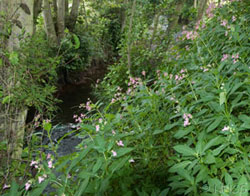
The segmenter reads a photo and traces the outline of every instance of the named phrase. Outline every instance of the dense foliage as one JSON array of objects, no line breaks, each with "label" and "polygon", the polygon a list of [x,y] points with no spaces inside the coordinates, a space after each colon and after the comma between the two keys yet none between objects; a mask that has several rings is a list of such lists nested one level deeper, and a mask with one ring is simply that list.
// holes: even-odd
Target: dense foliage
[{"label": "dense foliage", "polygon": [[[129,36],[129,24],[120,42],[120,61],[109,68],[109,72],[95,91],[100,101],[94,103],[89,100],[86,104],[80,105],[84,112],[74,116],[77,123],[77,131],[80,137],[84,138],[83,142],[77,147],[78,151],[67,156],[59,158],[55,155],[42,153],[30,162],[30,166],[38,169],[35,176],[27,175],[24,183],[21,187],[13,181],[9,195],[41,195],[48,184],[56,189],[52,195],[148,195],[156,196],[173,195],[206,196],[228,196],[235,195],[248,196],[250,189],[250,146],[250,103],[250,66],[249,38],[250,34],[250,7],[248,1],[233,1],[216,8],[213,3],[208,7],[206,16],[194,25],[191,23],[183,28],[180,32],[172,34],[161,29],[150,44],[151,37],[148,33],[151,23],[146,23],[149,8],[145,7],[143,3],[139,4],[146,9],[138,11],[135,21],[135,28],[132,34],[133,42]],[[43,120],[43,127],[49,137],[53,131],[51,123]],[[133,67],[127,67],[127,55],[131,56]],[[193,9],[182,17],[192,18]],[[127,48],[132,41],[133,43],[130,55]],[[58,145],[51,143],[54,153]],[[118,37],[112,41],[116,46]],[[182,9],[187,10],[187,6]]]}]

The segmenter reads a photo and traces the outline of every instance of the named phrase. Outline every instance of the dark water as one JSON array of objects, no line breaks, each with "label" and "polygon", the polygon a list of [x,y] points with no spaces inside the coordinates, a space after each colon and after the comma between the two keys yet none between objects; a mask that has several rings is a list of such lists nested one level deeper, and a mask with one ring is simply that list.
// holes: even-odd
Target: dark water
[{"label": "dark water", "polygon": [[91,95],[91,89],[88,85],[88,87],[82,86],[69,85],[65,86],[59,97],[59,98],[63,102],[58,105],[60,109],[59,110],[54,121],[54,123],[65,124],[70,123],[74,123],[73,115],[79,113],[79,108],[80,104],[84,104],[86,103],[88,98],[92,99],[93,98]]}]

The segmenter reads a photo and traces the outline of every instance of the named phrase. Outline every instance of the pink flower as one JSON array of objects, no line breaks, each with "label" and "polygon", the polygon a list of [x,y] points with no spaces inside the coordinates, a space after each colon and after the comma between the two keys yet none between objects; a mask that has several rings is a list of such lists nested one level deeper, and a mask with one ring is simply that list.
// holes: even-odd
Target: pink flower
[{"label": "pink flower", "polygon": [[117,133],[113,130],[112,129],[112,134],[115,135]]},{"label": "pink flower", "polygon": [[228,131],[229,130],[229,126],[223,126],[225,127],[221,130],[224,132],[224,131]]},{"label": "pink flower", "polygon": [[44,181],[45,178],[39,176],[38,179],[39,184]]},{"label": "pink flower", "polygon": [[30,163],[30,167],[31,166],[38,164],[38,162],[36,161],[31,160],[33,161]]},{"label": "pink flower", "polygon": [[222,62],[226,60],[229,56],[228,54],[223,54],[223,56],[221,60]]},{"label": "pink flower", "polygon": [[227,20],[222,20],[221,23],[222,26],[226,27],[227,23]]},{"label": "pink flower", "polygon": [[165,78],[168,74],[169,73],[164,72],[164,73]]},{"label": "pink flower", "polygon": [[113,156],[116,157],[117,156],[117,152],[116,152],[113,150],[111,151]]},{"label": "pink flower", "polygon": [[6,189],[10,188],[12,186],[5,184],[4,183],[3,190]]},{"label": "pink flower", "polygon": [[51,168],[52,168],[53,165],[51,159],[48,163],[48,167]]},{"label": "pink flower", "polygon": [[142,75],[145,76],[146,74],[146,72],[144,71],[142,71]]},{"label": "pink flower", "polygon": [[118,146],[122,146],[123,148],[124,145],[121,139],[119,142],[116,142]]},{"label": "pink flower", "polygon": [[100,128],[100,126],[98,125],[96,125],[96,132],[99,132]]},{"label": "pink flower", "polygon": [[49,159],[51,158],[51,154],[49,153],[46,158]]},{"label": "pink flower", "polygon": [[115,103],[116,100],[113,98],[112,97],[111,103]]},{"label": "pink flower", "polygon": [[134,163],[135,162],[134,159],[130,159],[129,161],[130,163]]},{"label": "pink flower", "polygon": [[31,184],[32,183],[28,182],[25,184],[25,189],[26,191],[30,188]]},{"label": "pink flower", "polygon": [[103,119],[102,121],[102,118],[99,118],[98,122],[99,120],[99,123],[102,123]]},{"label": "pink flower", "polygon": [[78,116],[77,115],[73,115],[73,117],[75,120]]},{"label": "pink flower", "polygon": [[184,127],[188,126],[189,124],[190,126],[189,118],[192,118],[192,116],[193,115],[184,113],[183,115],[184,121]]}]

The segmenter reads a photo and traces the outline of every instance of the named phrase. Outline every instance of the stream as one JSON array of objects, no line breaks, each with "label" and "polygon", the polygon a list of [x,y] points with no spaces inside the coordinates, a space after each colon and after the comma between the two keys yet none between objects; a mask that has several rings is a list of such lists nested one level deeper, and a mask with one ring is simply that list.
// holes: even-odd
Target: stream
[{"label": "stream", "polygon": [[[79,113],[79,108],[80,104],[86,103],[88,98],[92,99],[91,94],[91,88],[78,85],[66,85],[58,98],[62,101],[60,104],[58,104],[59,109],[54,120],[52,122],[53,127],[52,128],[51,140],[52,140],[54,144],[57,144],[60,138],[74,130],[76,125],[73,118],[73,115]],[[84,138],[79,138],[77,135],[77,131],[73,133],[68,135],[60,141],[59,146],[57,150],[57,155],[60,157],[70,154],[76,151],[75,148],[82,140]],[[50,142],[49,138],[45,136],[42,143],[47,146]]]}]

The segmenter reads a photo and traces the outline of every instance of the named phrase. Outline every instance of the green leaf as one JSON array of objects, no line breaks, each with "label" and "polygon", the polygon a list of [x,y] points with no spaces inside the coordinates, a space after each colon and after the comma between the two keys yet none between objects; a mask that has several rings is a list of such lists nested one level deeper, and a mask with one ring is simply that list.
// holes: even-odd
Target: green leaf
[{"label": "green leaf", "polygon": [[218,136],[214,138],[209,141],[205,146],[203,150],[203,152],[204,152],[209,149],[213,146],[220,144],[224,141],[223,139],[222,141],[221,136]]},{"label": "green leaf", "polygon": [[126,157],[122,159],[119,159],[113,162],[110,167],[109,170],[111,170],[111,173],[113,173],[121,168],[127,163],[128,163],[129,157]]},{"label": "green leaf", "polygon": [[233,185],[233,180],[231,176],[227,173],[225,173],[225,179],[226,185],[232,187]]},{"label": "green leaf", "polygon": [[249,189],[250,189],[248,181],[246,177],[244,176],[246,175],[242,175],[241,178],[240,178],[238,183],[236,192],[239,193],[240,196],[249,196],[248,193],[249,193]]},{"label": "green leaf", "polygon": [[176,151],[180,153],[184,156],[196,156],[196,153],[193,149],[186,145],[176,145],[174,148]]},{"label": "green leaf", "polygon": [[22,194],[18,191],[19,186],[18,185],[15,181],[12,181],[10,193],[10,196],[17,196]]},{"label": "green leaf", "polygon": [[9,94],[8,96],[4,97],[2,101],[2,104],[8,103],[10,101],[11,97]]},{"label": "green leaf", "polygon": [[209,153],[205,156],[204,161],[206,164],[211,164],[216,162],[215,158],[211,152]]},{"label": "green leaf", "polygon": [[176,172],[180,169],[183,169],[188,165],[192,163],[191,161],[184,161],[179,163],[178,163],[173,166],[169,169],[169,172]]},{"label": "green leaf", "polygon": [[217,128],[220,124],[222,122],[223,118],[222,116],[218,117],[217,117],[213,123],[207,128],[207,131],[208,133],[212,131]]},{"label": "green leaf", "polygon": [[190,174],[188,171],[188,170],[183,169],[179,169],[177,172],[177,173],[192,184],[194,183],[194,179]]},{"label": "green leaf", "polygon": [[187,135],[191,132],[193,128],[188,128],[184,130],[182,129],[178,130],[175,134],[174,136],[177,140],[178,139],[182,138]]},{"label": "green leaf", "polygon": [[117,157],[120,157],[132,151],[134,149],[132,148],[121,148],[117,150]]},{"label": "green leaf", "polygon": [[82,194],[85,190],[89,182],[89,177],[86,177],[88,178],[84,178],[86,179],[80,184],[78,192],[74,195],[78,196],[81,196]]},{"label": "green leaf", "polygon": [[9,59],[11,63],[11,64],[16,65],[18,64],[19,60],[18,53],[15,52],[11,52],[9,58]]},{"label": "green leaf", "polygon": [[80,41],[77,35],[73,34],[73,37],[75,45],[74,44],[75,49],[78,49],[80,46]]},{"label": "green leaf", "polygon": [[103,162],[104,162],[103,158],[99,158],[94,166],[92,171],[94,172],[92,173],[96,173],[101,167]]},{"label": "green leaf", "polygon": [[41,195],[47,186],[49,182],[49,180],[44,181],[42,184],[40,184],[38,188],[34,189],[31,194],[32,196]]},{"label": "green leaf", "polygon": [[78,157],[73,160],[66,173],[68,174],[74,166],[75,166],[87,155],[91,148],[90,147],[89,145],[88,148],[83,150],[79,155]]},{"label": "green leaf", "polygon": [[153,136],[154,135],[160,134],[164,132],[164,130],[156,130],[153,132]]},{"label": "green leaf", "polygon": [[205,166],[203,166],[196,177],[196,183],[198,183],[202,181],[207,179],[208,174],[207,169]]}]

